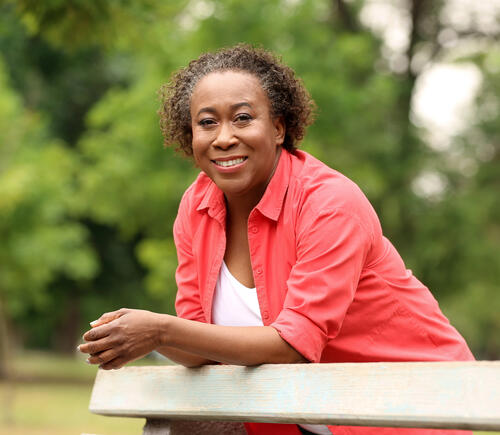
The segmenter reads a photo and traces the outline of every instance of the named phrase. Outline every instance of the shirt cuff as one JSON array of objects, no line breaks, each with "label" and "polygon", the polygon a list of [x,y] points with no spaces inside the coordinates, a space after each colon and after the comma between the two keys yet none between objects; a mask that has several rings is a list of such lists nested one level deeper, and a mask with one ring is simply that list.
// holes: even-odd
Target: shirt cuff
[{"label": "shirt cuff", "polygon": [[270,326],[277,330],[282,339],[283,339],[310,362],[315,363],[320,362],[322,352],[326,345],[327,339],[327,335],[312,321],[301,313],[290,309],[284,309]]}]

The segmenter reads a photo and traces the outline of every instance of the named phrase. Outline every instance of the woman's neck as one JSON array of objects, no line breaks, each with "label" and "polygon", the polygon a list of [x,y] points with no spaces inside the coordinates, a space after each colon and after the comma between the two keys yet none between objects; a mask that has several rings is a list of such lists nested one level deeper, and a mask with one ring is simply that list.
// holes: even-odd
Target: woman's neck
[{"label": "woman's neck", "polygon": [[231,219],[248,219],[249,216],[254,207],[257,205],[262,197],[262,194],[257,198],[251,198],[248,196],[234,197],[228,198],[227,196],[225,197],[226,203],[227,214],[233,218]]}]

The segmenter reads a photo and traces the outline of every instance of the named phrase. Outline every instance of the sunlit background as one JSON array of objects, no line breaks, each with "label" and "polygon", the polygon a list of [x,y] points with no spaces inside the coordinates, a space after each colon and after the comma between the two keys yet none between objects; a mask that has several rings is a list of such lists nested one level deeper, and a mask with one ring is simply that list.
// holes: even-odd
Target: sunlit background
[{"label": "sunlit background", "polygon": [[[163,147],[156,113],[158,106],[157,90],[174,71],[205,51],[242,42],[256,44],[275,51],[302,77],[318,106],[317,119],[304,140],[302,147],[358,183],[378,212],[385,233],[400,252],[407,265],[432,291],[446,315],[465,337],[478,360],[500,358],[500,98],[500,0],[226,0],[147,0],[103,2],[99,0],[0,1],[0,434],[139,433],[142,422],[91,416],[87,409],[94,372],[74,350],[89,323],[102,313],[125,306],[173,313],[176,258],[171,229],[181,195],[197,174],[190,161]],[[152,357],[140,363],[157,363]]]}]

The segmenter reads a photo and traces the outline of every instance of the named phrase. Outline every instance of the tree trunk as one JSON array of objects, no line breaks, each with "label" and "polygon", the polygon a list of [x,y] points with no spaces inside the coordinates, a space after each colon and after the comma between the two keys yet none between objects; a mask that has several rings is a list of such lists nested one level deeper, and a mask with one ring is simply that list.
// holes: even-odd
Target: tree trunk
[{"label": "tree trunk", "polygon": [[6,313],[5,307],[2,299],[0,296],[0,379],[7,379],[9,372],[8,368],[9,366],[8,360],[9,350],[9,346],[8,331]]},{"label": "tree trunk", "polygon": [[400,118],[397,123],[401,126],[400,144],[398,158],[400,170],[394,173],[394,177],[390,182],[391,187],[387,191],[397,195],[400,204],[399,217],[399,227],[397,231],[396,239],[400,241],[398,248],[404,256],[410,252],[415,243],[414,239],[416,234],[415,223],[415,216],[413,212],[414,201],[412,195],[408,195],[412,188],[411,186],[420,169],[423,144],[419,138],[416,130],[411,121],[412,99],[418,75],[411,69],[411,64],[419,44],[423,39],[420,30],[422,20],[424,20],[429,9],[429,0],[410,0],[409,5],[409,11],[411,19],[411,27],[409,31],[409,43],[405,54],[408,60],[408,68],[405,74],[401,76],[401,80],[397,105]]},{"label": "tree trunk", "polygon": [[338,15],[338,20],[341,24],[345,30],[353,33],[360,32],[354,15],[347,4],[346,4],[344,0],[333,0],[333,8],[334,14]]},{"label": "tree trunk", "polygon": [[81,334],[80,327],[81,312],[80,307],[80,300],[77,294],[68,296],[66,303],[63,316],[60,321],[58,328],[59,332],[54,339],[55,348],[58,352],[68,354],[74,354],[77,341]]}]

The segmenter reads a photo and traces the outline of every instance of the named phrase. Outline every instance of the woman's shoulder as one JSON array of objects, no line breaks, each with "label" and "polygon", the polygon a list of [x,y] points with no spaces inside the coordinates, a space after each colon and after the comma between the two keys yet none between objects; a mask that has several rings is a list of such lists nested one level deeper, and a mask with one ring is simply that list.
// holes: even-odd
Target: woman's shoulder
[{"label": "woman's shoulder", "polygon": [[307,203],[319,210],[340,210],[364,220],[377,217],[369,201],[357,184],[342,173],[328,166],[307,152],[297,151],[292,157],[292,165],[289,189],[296,200],[300,198],[300,202]]}]

